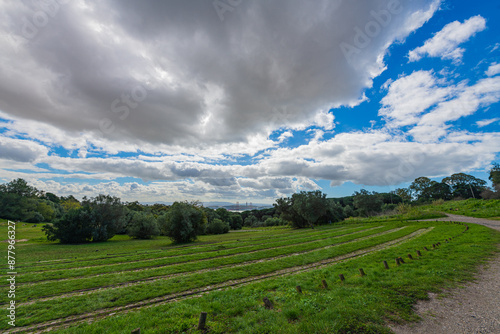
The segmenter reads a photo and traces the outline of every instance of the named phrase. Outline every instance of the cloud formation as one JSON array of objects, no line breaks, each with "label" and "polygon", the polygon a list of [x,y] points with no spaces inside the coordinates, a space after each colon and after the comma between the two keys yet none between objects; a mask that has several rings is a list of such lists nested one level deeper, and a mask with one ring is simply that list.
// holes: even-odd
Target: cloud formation
[{"label": "cloud formation", "polygon": [[[421,68],[386,76],[377,97],[370,93],[376,79],[402,64],[387,63],[391,50],[432,18],[440,7],[440,0],[415,1],[379,0],[364,2],[341,0],[299,1],[295,0],[223,2],[229,7],[214,7],[214,1],[193,0],[188,2],[115,0],[97,1],[55,1],[49,2],[2,2],[0,14],[0,73],[0,177],[5,181],[22,176],[39,188],[62,195],[108,193],[130,200],[149,202],[200,199],[223,200],[239,198],[267,201],[297,191],[319,189],[320,180],[328,180],[333,187],[348,182],[370,186],[396,185],[422,175],[437,176],[479,168],[492,162],[500,144],[498,133],[472,133],[454,126],[456,122],[500,101],[500,85],[497,64],[490,61],[477,80],[459,80],[450,72]],[[454,21],[410,53],[410,60],[428,56],[459,61],[465,51],[460,45],[485,27],[485,19],[478,15],[462,23]],[[349,113],[353,119],[369,117],[370,128],[348,127],[340,113]],[[484,127],[494,117],[484,116],[489,119],[471,123]],[[363,105],[370,113],[359,115]]]},{"label": "cloud formation", "polygon": [[[248,143],[257,135],[267,137],[271,131],[281,127],[302,128],[315,125],[328,130],[333,129],[333,116],[327,113],[331,107],[359,103],[359,93],[384,67],[382,58],[392,41],[404,38],[436,11],[435,2],[409,3],[404,5],[392,0],[371,1],[369,5],[350,1],[318,1],[307,4],[301,1],[246,1],[226,14],[222,23],[211,2],[199,0],[181,3],[152,1],[106,1],[91,3],[82,0],[62,3],[55,8],[25,2],[3,4],[0,28],[5,34],[2,53],[0,88],[0,110],[12,117],[44,123],[64,132],[64,138],[76,133],[90,144],[105,140],[129,146],[135,143],[193,148],[227,144]],[[398,9],[356,57],[356,66],[349,65],[339,46],[340,41],[354,41],[359,28],[375,20],[373,13],[382,13],[395,4]]]},{"label": "cloud formation", "polygon": [[470,18],[462,23],[455,21],[450,23],[445,26],[430,39],[425,41],[424,45],[415,49],[410,51],[408,55],[410,62],[417,61],[426,56],[435,57],[439,57],[443,59],[450,59],[457,63],[461,61],[465,49],[458,46],[468,40],[478,32],[483,31],[486,27],[486,20],[482,17],[478,15]]}]

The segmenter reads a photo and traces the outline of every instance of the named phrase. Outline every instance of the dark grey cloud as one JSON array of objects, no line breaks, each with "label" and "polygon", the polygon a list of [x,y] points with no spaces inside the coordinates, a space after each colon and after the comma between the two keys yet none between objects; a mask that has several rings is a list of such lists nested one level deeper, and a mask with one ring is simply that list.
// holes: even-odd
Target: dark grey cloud
[{"label": "dark grey cloud", "polygon": [[[286,121],[272,114],[279,110],[286,110],[288,117],[296,123],[307,123],[315,113],[335,105],[352,103],[380,68],[379,57],[395,39],[404,37],[418,26],[409,16],[417,10],[429,10],[430,1],[401,3],[397,14],[392,14],[367,43],[356,46],[357,28],[365,29],[367,22],[376,22],[373,13],[386,12],[395,0],[356,1],[326,0],[307,2],[297,0],[243,1],[221,19],[211,1],[88,1],[54,1],[50,2],[21,2],[3,3],[0,27],[6,38],[2,46],[0,68],[0,110],[15,117],[42,121],[74,134],[83,132],[125,143],[135,142],[173,144],[189,147],[223,143],[246,142],[250,136],[278,127]],[[357,51],[348,62],[340,43],[354,45]]]}]

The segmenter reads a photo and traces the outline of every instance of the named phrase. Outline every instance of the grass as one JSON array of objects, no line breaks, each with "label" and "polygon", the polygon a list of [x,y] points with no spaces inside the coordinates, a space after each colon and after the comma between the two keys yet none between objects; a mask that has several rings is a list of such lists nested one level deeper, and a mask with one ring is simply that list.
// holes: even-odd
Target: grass
[{"label": "grass", "polygon": [[469,200],[455,201],[449,201],[442,203],[420,207],[421,210],[430,210],[432,209],[447,213],[468,216],[478,218],[500,218],[500,200],[490,200],[468,199]]},{"label": "grass", "polygon": [[[17,270],[16,312],[17,326],[29,326],[73,316],[104,312],[105,317],[98,317],[91,323],[73,323],[67,329],[55,327],[50,331],[60,333],[127,333],[140,326],[143,333],[200,333],[196,328],[199,312],[208,312],[208,328],[210,333],[390,333],[386,323],[417,320],[412,307],[419,299],[427,299],[427,292],[439,292],[471,280],[478,266],[498,251],[500,233],[476,224],[470,224],[466,232],[464,225],[441,222],[419,222],[405,221],[410,217],[435,215],[449,203],[419,208],[405,216],[350,220],[340,224],[311,229],[295,230],[287,228],[265,229],[214,236],[203,236],[195,243],[187,245],[173,245],[168,239],[161,237],[151,240],[134,240],[124,236],[116,236],[110,242],[99,244],[61,245],[45,241],[39,226],[17,224],[16,239],[29,239],[16,244]],[[493,216],[496,203],[479,207],[473,202],[466,201],[463,211]],[[124,312],[112,308],[129,307],[135,303],[143,303],[150,306]],[[262,300],[267,296],[275,306],[270,310],[264,308]],[[0,220],[0,233],[7,235],[6,221]],[[397,267],[393,259],[402,256],[406,263]],[[1,322],[0,330],[10,329],[6,322]],[[367,275],[360,278],[358,268],[363,268]],[[387,260],[391,269],[386,270],[381,263]],[[328,288],[323,290],[321,280],[327,280]],[[296,285],[301,285],[303,294],[296,293]],[[7,244],[2,242],[0,249],[5,253]],[[346,277],[345,283],[339,280],[340,272]],[[2,303],[8,302],[5,293],[0,299]],[[418,248],[422,253],[422,258],[415,255]],[[442,245],[435,249],[431,245],[438,242]],[[94,289],[84,293],[80,289]],[[413,254],[412,261],[406,254]]]}]

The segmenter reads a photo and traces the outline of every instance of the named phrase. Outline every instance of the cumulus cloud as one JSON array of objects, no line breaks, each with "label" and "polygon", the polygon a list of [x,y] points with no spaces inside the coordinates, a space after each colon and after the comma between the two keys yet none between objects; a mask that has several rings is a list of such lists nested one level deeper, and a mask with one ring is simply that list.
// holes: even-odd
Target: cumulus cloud
[{"label": "cumulus cloud", "polygon": [[495,64],[491,64],[488,69],[485,73],[488,76],[494,76],[500,73],[500,64],[494,63]]},{"label": "cumulus cloud", "polygon": [[49,150],[44,146],[28,140],[22,140],[6,137],[0,136],[0,159],[9,160],[17,162],[34,162],[39,159],[46,156]]},{"label": "cumulus cloud", "polygon": [[[377,22],[374,16],[388,9],[395,0],[376,0],[368,4],[349,1],[322,1],[311,3],[299,1],[246,1],[230,12],[222,22],[210,1],[197,0],[183,3],[150,1],[109,1],[98,2],[72,1],[58,6],[57,11],[34,3],[3,3],[0,25],[3,34],[0,88],[0,109],[8,115],[19,119],[37,121],[56,128],[67,138],[83,138],[89,142],[112,141],[118,149],[139,144],[178,146],[188,148],[240,143],[247,144],[257,134],[267,137],[270,130],[270,115],[274,109],[285,108],[294,124],[316,124],[328,130],[332,128],[332,117],[322,112],[335,105],[347,105],[358,100],[360,90],[371,84],[371,79],[384,68],[383,56],[394,41],[402,39],[432,16],[439,1],[412,2],[400,7],[355,58],[356,66],[349,65],[339,45],[343,41],[353,43],[359,27],[364,28],[368,22]],[[272,128],[280,128],[284,122],[279,118]],[[42,24],[35,19],[44,15],[48,18]]]},{"label": "cumulus cloud", "polygon": [[482,17],[477,15],[461,23],[459,21],[455,21],[448,24],[440,31],[435,34],[431,39],[425,41],[424,45],[415,49],[410,51],[408,55],[410,62],[417,61],[426,56],[435,57],[439,57],[443,59],[450,59],[456,62],[460,62],[465,51],[465,49],[459,47],[459,45],[467,41],[478,32],[483,31],[486,27],[486,20]]},{"label": "cumulus cloud", "polygon": [[[380,129],[336,133],[336,107],[354,107],[369,100],[363,91],[371,88],[376,77],[386,69],[385,58],[391,45],[402,41],[432,17],[442,2],[437,0],[401,2],[395,0],[306,2],[297,0],[243,1],[220,16],[211,1],[167,2],[154,1],[110,0],[92,3],[76,0],[51,8],[31,2],[3,2],[0,6],[0,39],[2,46],[0,57],[0,118],[6,120],[0,138],[0,166],[4,180],[22,177],[41,189],[63,195],[93,196],[98,193],[108,193],[126,200],[153,201],[241,199],[270,201],[297,191],[319,189],[317,180],[327,180],[337,186],[347,181],[367,185],[394,185],[422,175],[437,176],[480,167],[490,163],[500,143],[498,134],[458,132],[447,128],[449,122],[468,115],[499,100],[500,85],[495,63],[486,71],[489,77],[470,84],[463,82],[455,83],[443,74],[421,70],[385,82],[382,87],[387,93],[378,112],[385,122]],[[446,27],[413,53],[419,57],[434,54],[459,60],[459,44],[481,29],[479,16],[462,23],[455,23],[456,36]],[[434,48],[438,38],[448,41],[445,51]],[[44,13],[48,20],[42,24],[33,20]],[[402,131],[401,127],[411,127],[411,137]],[[310,134],[308,139],[300,138],[299,131]],[[351,53],[345,53],[345,45],[352,46]]]},{"label": "cumulus cloud", "polygon": [[385,117],[390,126],[399,127],[418,123],[420,115],[432,106],[447,99],[455,93],[455,87],[437,79],[431,71],[416,71],[410,75],[402,77],[389,84],[389,90],[387,94],[381,101],[382,107],[379,111],[379,115]]}]

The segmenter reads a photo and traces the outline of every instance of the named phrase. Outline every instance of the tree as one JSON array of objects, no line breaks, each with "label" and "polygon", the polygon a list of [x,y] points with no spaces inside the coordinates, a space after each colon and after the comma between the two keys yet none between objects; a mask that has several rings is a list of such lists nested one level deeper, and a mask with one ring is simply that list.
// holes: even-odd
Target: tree
[{"label": "tree", "polygon": [[354,199],[354,206],[358,211],[360,215],[365,216],[370,216],[382,211],[383,201],[381,197],[378,193],[374,192],[370,192],[364,189],[359,190],[361,191],[353,193]]},{"label": "tree", "polygon": [[309,191],[311,192],[301,191],[303,192],[293,194],[292,197],[277,199],[274,205],[274,211],[283,220],[291,222],[292,227],[301,228],[309,226],[312,227],[317,224],[323,224],[331,222],[336,222],[343,219],[344,216],[342,208],[335,200],[327,200],[326,195],[319,191]]},{"label": "tree", "polygon": [[54,203],[60,203],[60,198],[56,195],[50,192],[46,192],[43,197],[48,200]]},{"label": "tree", "polygon": [[221,234],[228,233],[230,228],[229,223],[225,222],[220,219],[213,219],[215,220],[207,224],[206,229],[206,233],[209,234]]},{"label": "tree", "polygon": [[462,173],[457,173],[443,179],[442,182],[450,186],[452,194],[455,198],[459,197],[467,199],[468,198],[479,198],[482,191],[485,190],[486,181],[477,178],[471,175],[466,174]]},{"label": "tree", "polygon": [[194,242],[199,234],[203,233],[206,222],[206,217],[201,208],[186,202],[175,202],[167,213],[159,217],[159,221],[162,232],[176,243]]},{"label": "tree", "polygon": [[138,239],[149,239],[160,234],[160,230],[158,225],[157,220],[153,214],[149,213],[131,211],[131,217],[127,227],[127,234],[131,237]]},{"label": "tree", "polygon": [[296,212],[306,221],[309,226],[313,227],[320,218],[321,217],[326,215],[328,207],[328,205],[325,194],[318,190],[319,191],[312,191],[308,192],[302,191],[298,193],[292,195],[293,201],[293,207]]},{"label": "tree", "polygon": [[419,177],[414,180],[410,186],[409,189],[413,191],[414,192],[417,199],[425,199],[427,195],[427,189],[432,185],[432,181],[429,178],[425,177]]},{"label": "tree", "polygon": [[119,198],[107,195],[100,194],[97,197],[88,199],[84,196],[82,203],[83,207],[87,207],[91,209],[94,219],[92,229],[92,241],[96,242],[105,241],[111,238],[124,227],[125,221],[125,209]]},{"label": "tree", "polygon": [[254,224],[258,222],[258,219],[253,215],[249,215],[244,221],[244,226],[246,226],[250,227],[254,225]]},{"label": "tree", "polygon": [[37,209],[36,209],[43,217],[43,221],[47,222],[51,221],[55,218],[56,212],[53,206],[52,206],[48,203],[53,203],[49,201],[39,200],[41,201],[38,201]]},{"label": "tree", "polygon": [[431,186],[427,189],[426,188],[425,195],[426,199],[433,200],[443,199],[444,200],[450,200],[452,196],[450,187],[445,183],[441,182],[432,181],[432,182]]},{"label": "tree", "polygon": [[496,163],[494,163],[492,168],[490,169],[489,176],[489,180],[493,183],[493,187],[498,191],[500,191],[500,164]]},{"label": "tree", "polygon": [[403,202],[404,203],[408,203],[412,201],[412,190],[408,188],[399,188],[395,190],[395,194],[401,198]]},{"label": "tree", "polygon": [[61,202],[60,202],[62,207],[66,212],[71,210],[80,208],[81,206],[80,202],[73,196],[71,195],[69,196],[60,198]]},{"label": "tree", "polygon": [[18,179],[13,180],[9,183],[0,185],[0,192],[2,192],[14,194],[18,195],[22,197],[36,197],[39,193],[39,192],[35,187],[29,186],[27,182],[23,179],[22,178],[18,178]]},{"label": "tree", "polygon": [[42,230],[44,231],[49,241],[54,241],[58,240],[62,243],[66,244],[70,244],[90,242],[92,240],[93,224],[95,217],[92,213],[90,207],[83,207],[85,208],[71,210],[63,215],[63,217],[52,224],[45,225]]},{"label": "tree", "polygon": [[135,211],[140,211],[140,212],[144,211],[144,207],[137,201],[133,201],[135,202],[128,202],[124,205],[130,210]]},{"label": "tree", "polygon": [[230,227],[230,228],[234,230],[238,230],[242,228],[243,224],[243,220],[240,214],[238,213],[231,213],[229,221]]},{"label": "tree", "polygon": [[225,222],[229,222],[230,217],[230,213],[227,209],[223,208],[217,208],[215,211],[215,212],[221,220]]}]

